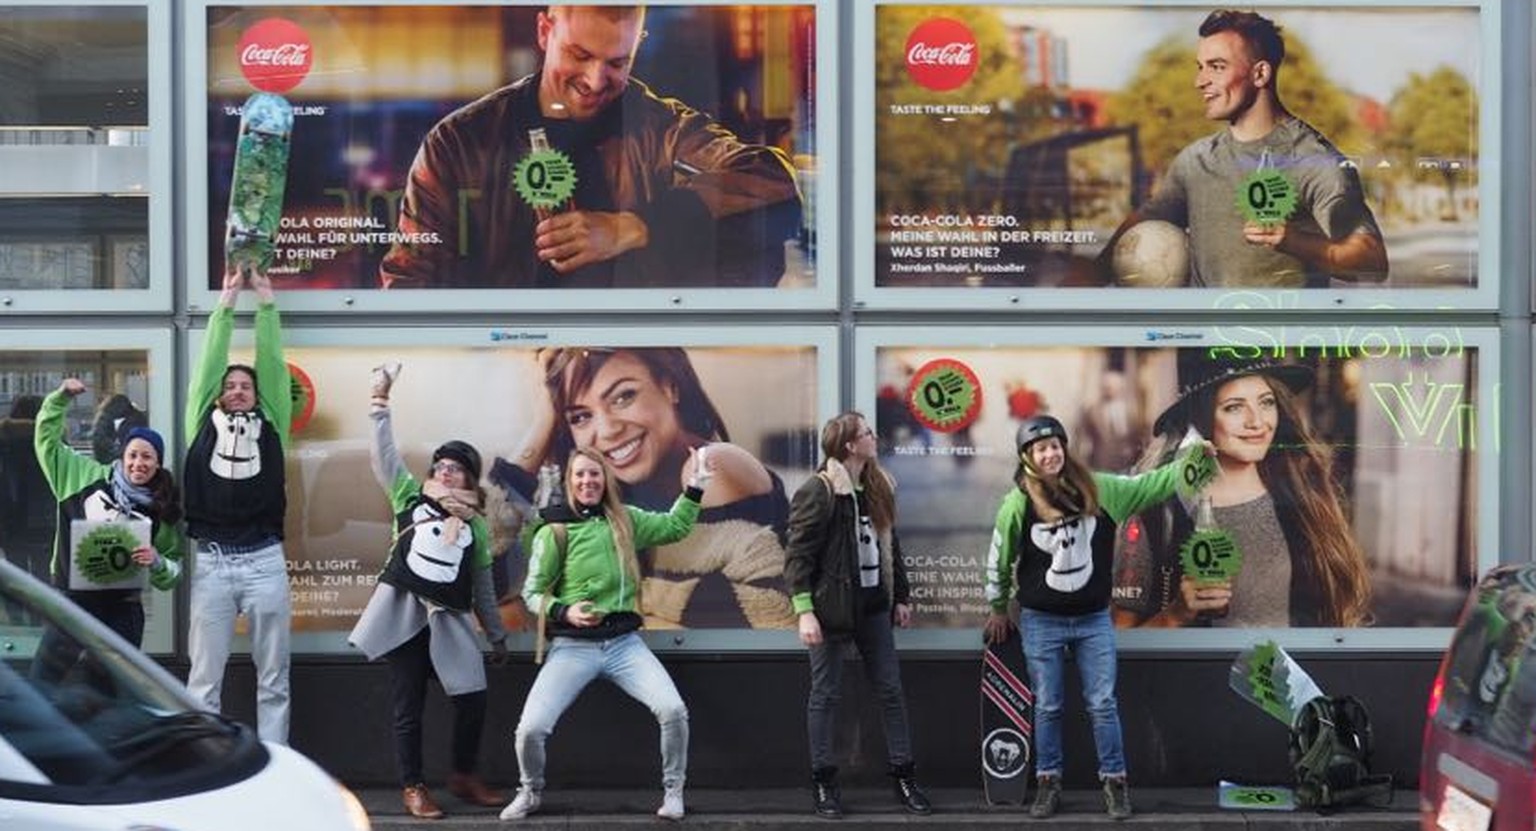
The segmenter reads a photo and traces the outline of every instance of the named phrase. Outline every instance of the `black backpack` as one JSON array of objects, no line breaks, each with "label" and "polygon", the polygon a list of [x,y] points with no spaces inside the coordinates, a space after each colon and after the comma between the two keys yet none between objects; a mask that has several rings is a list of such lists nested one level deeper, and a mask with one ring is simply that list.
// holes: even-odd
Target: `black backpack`
[{"label": "black backpack", "polygon": [[1369,770],[1372,748],[1372,736],[1368,713],[1362,703],[1354,696],[1318,697],[1307,702],[1299,713],[1290,733],[1290,760],[1297,778],[1296,799],[1301,807],[1326,810],[1348,804],[1368,801],[1384,806],[1390,803],[1393,785],[1391,775],[1371,775]]}]

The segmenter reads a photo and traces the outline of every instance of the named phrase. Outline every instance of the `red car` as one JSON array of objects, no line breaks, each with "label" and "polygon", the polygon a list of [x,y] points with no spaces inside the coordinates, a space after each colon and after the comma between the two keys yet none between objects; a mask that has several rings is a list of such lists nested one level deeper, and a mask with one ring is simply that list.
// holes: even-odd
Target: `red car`
[{"label": "red car", "polygon": [[1496,567],[1480,582],[1466,606],[1430,694],[1420,772],[1420,824],[1425,831],[1536,831],[1536,563]]}]

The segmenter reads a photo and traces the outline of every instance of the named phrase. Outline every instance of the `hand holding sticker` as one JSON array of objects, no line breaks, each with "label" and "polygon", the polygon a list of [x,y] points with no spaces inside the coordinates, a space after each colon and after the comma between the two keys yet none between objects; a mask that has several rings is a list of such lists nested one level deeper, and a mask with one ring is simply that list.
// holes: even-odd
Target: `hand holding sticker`
[{"label": "hand holding sticker", "polygon": [[1217,473],[1216,448],[1191,427],[1180,444],[1180,457],[1181,461],[1177,484],[1178,492],[1183,496],[1191,499],[1213,481]]},{"label": "hand holding sticker", "polygon": [[1285,223],[1294,213],[1299,203],[1297,188],[1285,174],[1273,168],[1263,168],[1253,172],[1238,185],[1237,206],[1248,222],[1263,225],[1276,225]]}]

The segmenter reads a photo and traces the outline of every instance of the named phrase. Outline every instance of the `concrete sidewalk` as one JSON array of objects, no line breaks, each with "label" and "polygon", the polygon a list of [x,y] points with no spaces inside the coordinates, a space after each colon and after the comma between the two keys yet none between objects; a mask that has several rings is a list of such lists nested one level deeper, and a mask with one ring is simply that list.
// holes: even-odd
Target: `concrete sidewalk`
[{"label": "concrete sidewalk", "polygon": [[[1025,806],[986,807],[979,789],[949,788],[925,789],[936,809],[928,818],[901,813],[888,789],[850,788],[844,790],[845,817],[839,821],[820,819],[811,813],[809,789],[688,790],[687,801],[689,812],[683,823],[688,829],[826,831],[843,826],[871,829],[1040,826],[1058,831],[1138,828],[1165,831],[1199,831],[1251,829],[1349,829],[1353,831],[1410,831],[1418,827],[1416,791],[1398,789],[1390,808],[1353,807],[1326,816],[1310,811],[1280,812],[1223,810],[1216,807],[1216,789],[1131,789],[1136,815],[1126,822],[1114,822],[1105,815],[1102,794],[1099,790],[1072,790],[1065,793],[1062,812],[1050,820],[1030,820]],[[666,825],[653,814],[660,802],[660,790],[547,790],[542,811],[524,820],[504,823],[498,819],[499,809],[471,807],[460,802],[439,785],[432,794],[448,816],[440,821],[419,820],[405,815],[398,790],[373,788],[357,791],[377,829],[433,829],[437,831],[523,827],[549,829],[656,828]]]}]

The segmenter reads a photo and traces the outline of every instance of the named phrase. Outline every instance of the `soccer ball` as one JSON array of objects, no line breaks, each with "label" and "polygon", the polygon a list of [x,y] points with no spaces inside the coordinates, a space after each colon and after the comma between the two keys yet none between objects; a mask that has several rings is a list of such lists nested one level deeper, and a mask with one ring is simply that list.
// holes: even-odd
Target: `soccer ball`
[{"label": "soccer ball", "polygon": [[1126,231],[1116,242],[1112,256],[1112,267],[1118,284],[1130,287],[1159,288],[1185,285],[1189,278],[1190,257],[1186,233],[1176,225],[1163,220],[1146,220],[1138,223]]}]

